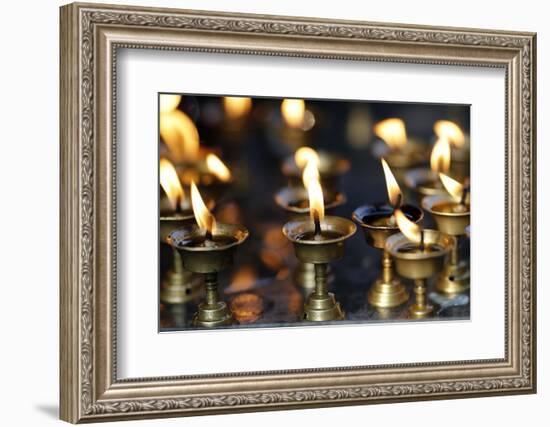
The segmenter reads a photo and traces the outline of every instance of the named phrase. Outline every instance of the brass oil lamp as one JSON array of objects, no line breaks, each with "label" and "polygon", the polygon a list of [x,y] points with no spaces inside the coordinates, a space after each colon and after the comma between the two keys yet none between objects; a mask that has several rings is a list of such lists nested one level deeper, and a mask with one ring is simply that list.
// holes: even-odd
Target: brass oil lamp
[{"label": "brass oil lamp", "polygon": [[455,237],[455,243],[452,249],[450,260],[443,271],[436,284],[436,288],[439,292],[451,296],[466,291],[470,285],[470,272],[469,263],[465,260],[460,260],[459,253],[459,239],[467,234],[466,229],[470,223],[469,187],[464,185],[444,174],[440,174],[441,181],[449,194],[425,197],[422,201],[422,207],[433,216],[439,230]]},{"label": "brass oil lamp", "polygon": [[331,153],[320,151],[318,152],[310,147],[305,146],[297,149],[293,156],[289,156],[283,161],[282,168],[282,173],[287,178],[289,187],[302,186],[302,177],[303,171],[307,163],[311,160],[315,162],[319,171],[321,183],[324,190],[328,192],[337,193],[341,177],[348,172],[351,166],[350,162],[346,159]]},{"label": "brass oil lamp", "polygon": [[[287,214],[289,220],[302,219],[309,217],[310,213],[308,192],[305,186],[310,179],[319,179],[317,166],[318,164],[318,156],[313,155],[302,173],[302,181],[304,186],[285,187],[278,191],[275,196],[275,201]],[[315,287],[315,268],[314,264],[299,262],[295,270],[294,279],[295,284],[302,288],[311,289]],[[324,208],[326,213],[345,203],[346,199],[345,195],[339,192],[334,192],[323,189]]]},{"label": "brass oil lamp", "polygon": [[395,261],[396,272],[403,277],[414,280],[414,288],[415,300],[413,304],[409,306],[409,313],[412,318],[425,318],[432,314],[433,306],[427,301],[427,280],[437,274],[443,269],[446,259],[454,244],[454,238],[437,230],[423,229],[418,225],[408,219],[401,210],[396,210],[394,214],[401,232],[390,236],[386,242],[386,250],[391,254]]},{"label": "brass oil lamp", "polygon": [[424,164],[428,161],[428,153],[427,146],[414,138],[408,137],[405,124],[403,120],[398,118],[388,118],[375,124],[374,128],[374,132],[380,139],[374,142],[372,146],[372,154],[377,158],[384,158],[392,169],[398,182],[403,183],[405,174],[407,170]]},{"label": "brass oil lamp", "polygon": [[370,305],[382,309],[396,307],[408,301],[409,295],[405,287],[394,274],[392,257],[386,249],[386,242],[389,237],[399,232],[399,228],[394,216],[395,209],[399,208],[411,222],[417,223],[423,219],[423,212],[417,207],[410,205],[401,205],[402,194],[396,181],[387,163],[381,159],[385,176],[390,204],[366,204],[359,207],[354,211],[353,216],[354,221],[361,226],[368,244],[375,248],[382,250],[382,274],[369,289],[367,299]]},{"label": "brass oil lamp", "polygon": [[[167,244],[167,236],[174,230],[195,222],[191,206],[190,199],[186,197],[174,167],[168,159],[160,158],[160,185],[166,197],[161,197],[160,204],[160,221],[159,236],[161,244]],[[201,291],[201,278],[183,267],[181,256],[172,248],[173,259],[171,268],[161,282],[160,299],[165,304],[180,304],[195,298]],[[208,204],[211,208],[214,204],[208,200]]]},{"label": "brass oil lamp", "polygon": [[[310,216],[295,219],[288,222],[283,226],[283,234],[293,243],[296,256],[301,263],[313,264],[315,271],[315,287],[308,297],[304,305],[304,320],[317,322],[318,321],[342,320],[345,314],[333,293],[328,292],[327,273],[329,263],[340,259],[344,256],[344,241],[353,235],[356,230],[355,224],[347,219],[334,216],[325,216],[324,210],[323,191],[320,183],[314,172],[306,186],[308,192],[310,205],[309,210]],[[316,165],[312,163],[311,169],[316,169]]]},{"label": "brass oil lamp", "polygon": [[194,182],[191,185],[191,191],[193,210],[197,224],[185,226],[170,233],[168,241],[181,255],[185,268],[195,273],[199,273],[204,275],[206,294],[205,300],[199,304],[197,313],[193,316],[193,326],[214,327],[235,324],[234,318],[226,302],[219,299],[218,290],[218,273],[228,268],[232,263],[235,249],[247,239],[249,233],[243,226],[218,223],[205,205]]}]

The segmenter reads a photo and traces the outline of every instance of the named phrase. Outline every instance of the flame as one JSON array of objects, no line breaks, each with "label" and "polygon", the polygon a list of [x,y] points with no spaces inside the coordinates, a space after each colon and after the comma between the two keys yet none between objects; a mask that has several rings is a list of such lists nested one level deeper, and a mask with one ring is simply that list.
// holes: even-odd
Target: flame
[{"label": "flame", "polygon": [[310,147],[304,147],[299,148],[295,153],[294,159],[297,166],[302,169],[311,161],[315,162],[316,167],[319,167],[320,163],[320,158],[318,154],[315,150]]},{"label": "flame", "polygon": [[160,184],[167,196],[173,210],[177,210],[178,202],[180,206],[184,199],[184,192],[175,169],[171,162],[168,159],[160,158]]},{"label": "flame", "polygon": [[220,181],[225,182],[229,182],[232,176],[230,171],[227,167],[221,160],[219,157],[214,154],[208,154],[206,160],[207,167],[209,171],[217,177]]},{"label": "flame", "polygon": [[302,176],[303,185],[307,189],[309,188],[310,182],[315,181],[320,182],[320,174],[315,161],[310,159],[307,164],[303,171]]},{"label": "flame", "polygon": [[216,221],[214,217],[210,212],[206,206],[194,181],[191,181],[191,199],[193,210],[194,215],[197,223],[200,228],[206,230],[212,234],[215,234],[216,228]]},{"label": "flame", "polygon": [[436,142],[433,147],[431,154],[430,162],[431,170],[436,173],[442,172],[446,173],[450,170],[451,154],[450,145],[448,139],[445,137],[440,137]]},{"label": "flame", "polygon": [[239,119],[245,117],[250,111],[252,106],[252,102],[251,98],[245,97],[224,97],[223,102],[224,110],[227,116],[231,119]]},{"label": "flame", "polygon": [[197,160],[199,149],[199,136],[197,128],[191,119],[184,113],[180,109],[167,112],[161,112],[160,117],[160,134],[169,149],[174,161],[178,163],[186,161],[193,162]]},{"label": "flame", "polygon": [[284,120],[289,127],[296,128],[301,128],[304,122],[305,114],[305,104],[304,100],[300,99],[283,99],[281,106],[281,112],[283,116]]},{"label": "flame", "polygon": [[294,158],[295,162],[300,169],[303,169],[302,178],[304,186],[307,189],[311,180],[315,180],[320,181],[320,175],[319,171],[320,159],[318,153],[313,149],[309,147],[300,147],[295,153]]},{"label": "flame", "polygon": [[451,121],[445,120],[439,120],[434,123],[434,131],[436,135],[440,138],[447,138],[454,146],[459,148],[465,145],[465,136],[463,130],[455,123]]},{"label": "flame", "polygon": [[382,158],[381,160],[384,172],[387,189],[388,197],[390,204],[395,207],[399,207],[400,201],[403,197],[399,186],[391,170],[386,161]]},{"label": "flame", "polygon": [[315,221],[316,217],[321,221],[323,221],[325,216],[324,207],[324,202],[323,191],[319,180],[313,179],[308,182],[307,188],[309,200],[309,204],[310,216],[313,221]]},{"label": "flame", "polygon": [[160,97],[159,104],[160,112],[163,113],[171,112],[177,108],[181,101],[181,95],[161,94]]},{"label": "flame", "polygon": [[447,191],[456,201],[460,201],[464,190],[464,186],[459,182],[448,176],[442,173],[439,173],[439,176],[443,185]]},{"label": "flame", "polygon": [[406,128],[403,120],[396,118],[390,118],[378,122],[374,127],[374,133],[380,138],[392,149],[398,149],[404,146],[407,142]]},{"label": "flame", "polygon": [[420,244],[422,237],[422,232],[421,227],[409,220],[401,210],[397,209],[394,213],[398,226],[400,230],[407,239],[415,243]]}]

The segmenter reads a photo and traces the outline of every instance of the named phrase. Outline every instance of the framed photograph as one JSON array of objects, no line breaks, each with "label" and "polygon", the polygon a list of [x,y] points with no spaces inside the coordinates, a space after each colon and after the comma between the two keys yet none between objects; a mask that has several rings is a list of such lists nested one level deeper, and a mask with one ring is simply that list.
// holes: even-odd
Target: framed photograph
[{"label": "framed photograph", "polygon": [[61,418],[71,423],[114,420],[528,393],[536,391],[536,214],[535,149],[536,39],[533,33],[435,27],[103,5],[73,4],[61,7],[61,314]]}]

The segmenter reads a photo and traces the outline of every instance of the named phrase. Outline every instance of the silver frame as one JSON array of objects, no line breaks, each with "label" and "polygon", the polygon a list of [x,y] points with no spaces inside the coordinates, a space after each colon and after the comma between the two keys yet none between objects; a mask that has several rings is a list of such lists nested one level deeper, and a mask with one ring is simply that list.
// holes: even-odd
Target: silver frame
[{"label": "silver frame", "polygon": [[[536,36],[532,33],[328,20],[90,4],[73,4],[61,7],[61,69],[60,110],[61,160],[60,347],[61,419],[77,422],[206,414],[480,396],[536,392],[535,292],[536,288],[535,76]],[[498,67],[506,70],[506,176],[506,275],[505,355],[503,359],[262,372],[121,380],[116,377],[116,203],[116,109],[116,60],[118,48],[169,50],[370,61]]]}]

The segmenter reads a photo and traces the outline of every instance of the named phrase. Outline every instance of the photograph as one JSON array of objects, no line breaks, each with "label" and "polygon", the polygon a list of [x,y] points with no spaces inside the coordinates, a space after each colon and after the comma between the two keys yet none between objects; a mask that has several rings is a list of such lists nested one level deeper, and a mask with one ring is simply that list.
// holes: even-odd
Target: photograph
[{"label": "photograph", "polygon": [[[39,232],[59,231],[58,269],[59,347],[59,418],[72,423],[100,422],[256,412],[369,405],[369,417],[390,404],[373,422],[393,424],[438,409],[438,403],[411,416],[385,416],[425,401],[533,394],[537,391],[537,314],[541,299],[537,294],[537,237],[537,208],[537,46],[536,25],[503,23],[500,29],[491,28],[493,8],[471,15],[465,7],[450,13],[434,4],[432,19],[425,8],[401,17],[391,8],[379,17],[359,4],[345,15],[345,8],[280,10],[255,3],[252,11],[224,4],[223,10],[111,4],[72,3],[59,8],[59,55],[43,50],[56,61],[60,85],[43,85],[59,91],[59,146],[53,151],[59,164],[59,228],[41,227]],[[16,180],[29,168],[12,155]],[[39,199],[50,195],[34,181],[28,186]],[[16,141],[29,126],[28,115],[19,114],[26,122],[9,141]],[[31,200],[33,218],[42,204]],[[441,406],[441,420],[451,406]]]},{"label": "photograph", "polygon": [[470,315],[469,239],[470,235],[470,168],[469,105],[207,95],[160,93],[158,98],[159,162],[159,282],[149,284],[159,287],[160,332],[212,328],[236,328],[306,326],[349,323],[468,320]]}]

